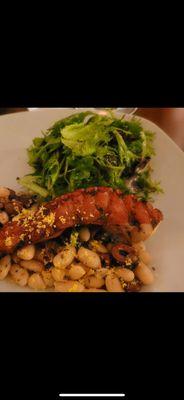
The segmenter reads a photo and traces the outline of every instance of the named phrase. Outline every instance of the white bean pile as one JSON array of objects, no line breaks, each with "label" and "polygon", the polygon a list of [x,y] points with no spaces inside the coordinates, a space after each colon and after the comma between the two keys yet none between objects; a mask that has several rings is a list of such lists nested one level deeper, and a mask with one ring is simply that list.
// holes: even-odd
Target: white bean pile
[{"label": "white bean pile", "polygon": [[[136,252],[138,262],[133,268],[126,263],[113,265],[112,258],[110,263],[104,264],[104,257],[110,257],[112,245],[112,243],[104,243],[100,240],[93,240],[89,227],[82,227],[79,232],[80,246],[76,246],[69,243],[64,245],[58,244],[57,240],[51,240],[41,245],[28,245],[18,249],[14,254],[0,257],[0,282],[8,277],[12,281],[21,287],[27,286],[31,289],[39,291],[45,290],[61,292],[114,292],[139,291],[142,285],[149,285],[153,283],[154,279],[154,275],[150,265],[151,259],[150,254],[146,251],[144,242],[135,240],[133,246]],[[11,217],[2,207],[0,210],[0,224],[3,225],[9,221]],[[1,199],[5,200],[10,194],[8,189],[0,187],[0,205]]]},{"label": "white bean pile", "polygon": [[[36,290],[54,290],[60,292],[116,292],[135,291],[140,290],[141,285],[148,285],[153,283],[154,277],[152,270],[148,265],[150,262],[150,256],[142,242],[133,245],[138,253],[139,261],[134,271],[123,265],[114,266],[110,265],[103,267],[101,258],[102,254],[108,254],[108,250],[106,246],[99,241],[95,241],[95,251],[91,249],[81,246],[78,250],[73,246],[69,244],[64,246],[60,246],[53,241],[48,241],[42,248],[38,245],[27,245],[18,250],[12,255],[6,255],[0,259],[0,281],[4,280],[7,276],[18,285],[22,287],[28,286],[30,288]],[[89,245],[93,249],[94,241],[89,240]],[[48,254],[49,256],[49,264],[48,261]]]}]

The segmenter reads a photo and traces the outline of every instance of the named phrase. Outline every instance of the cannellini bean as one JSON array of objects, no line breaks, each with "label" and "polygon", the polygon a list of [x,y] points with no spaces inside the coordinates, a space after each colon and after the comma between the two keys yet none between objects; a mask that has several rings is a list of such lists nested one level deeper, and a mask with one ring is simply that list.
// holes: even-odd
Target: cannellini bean
[{"label": "cannellini bean", "polygon": [[140,250],[139,252],[139,256],[142,262],[147,265],[148,263],[149,265],[151,261],[151,257],[150,255],[147,251],[143,250]]},{"label": "cannellini bean", "polygon": [[75,247],[71,246],[69,247],[67,247],[60,252],[54,257],[53,262],[53,263],[56,268],[60,268],[63,269],[70,265],[73,261],[76,255],[76,251]]},{"label": "cannellini bean", "polygon": [[107,248],[101,243],[98,241],[94,240],[90,242],[91,246],[92,246],[93,250],[98,252],[104,254],[108,252]]},{"label": "cannellini bean", "polygon": [[22,249],[17,250],[17,256],[22,260],[28,261],[33,259],[35,254],[35,246],[33,245],[27,245],[21,248]]},{"label": "cannellini bean", "polygon": [[86,276],[91,276],[95,274],[95,270],[94,269],[90,269],[86,267],[87,271],[86,272]]},{"label": "cannellini bean", "polygon": [[29,275],[28,271],[27,271],[23,268],[22,268],[18,265],[17,264],[13,264],[10,269],[10,274],[12,278],[15,282],[17,284],[22,287],[26,286],[28,282]]},{"label": "cannellini bean", "polygon": [[63,270],[58,268],[54,268],[56,267],[52,268],[51,273],[53,277],[54,281],[59,282],[63,280],[65,276],[65,272],[64,268]]},{"label": "cannellini bean", "polygon": [[31,260],[29,261],[21,261],[19,262],[20,266],[28,270],[35,272],[41,272],[43,269],[43,263],[40,262],[36,260]]},{"label": "cannellini bean", "polygon": [[79,232],[79,238],[82,242],[86,242],[89,241],[90,237],[90,232],[88,228],[86,227],[82,228],[81,229]]},{"label": "cannellini bean", "polygon": [[54,281],[51,271],[42,271],[41,275],[42,275],[43,280],[47,288],[48,287],[50,288],[54,286]]},{"label": "cannellini bean", "polygon": [[136,243],[141,241],[142,240],[140,232],[137,228],[135,229],[131,232],[131,239],[133,244],[137,244]]},{"label": "cannellini bean", "polygon": [[71,280],[77,280],[83,277],[86,273],[86,272],[82,265],[80,264],[72,264],[69,271],[68,270],[68,275]]},{"label": "cannellini bean", "polygon": [[141,242],[135,243],[132,245],[133,249],[134,247],[136,251],[145,250],[146,250],[146,248],[144,242],[140,241]]},{"label": "cannellini bean", "polygon": [[109,269],[107,268],[100,268],[98,271],[98,277],[99,275],[102,279],[103,278],[109,273]]},{"label": "cannellini bean", "polygon": [[104,287],[105,281],[102,277],[101,277],[97,275],[89,277],[85,280],[85,286],[88,288],[97,288],[97,289],[102,287],[103,285]]},{"label": "cannellini bean", "polygon": [[144,239],[142,240],[144,240],[148,239],[151,235],[153,231],[153,228],[151,224],[142,224],[140,225],[142,233],[142,234],[144,237]]},{"label": "cannellini bean", "polygon": [[34,273],[29,277],[28,282],[28,286],[33,289],[38,290],[42,290],[46,289],[46,286],[42,277],[39,273]]},{"label": "cannellini bean", "polygon": [[84,286],[80,283],[75,281],[71,281],[69,280],[67,281],[60,282],[56,282],[54,283],[55,289],[56,291],[61,292],[83,292],[84,290]]},{"label": "cannellini bean", "polygon": [[119,280],[115,275],[111,274],[107,276],[105,280],[106,287],[109,292],[124,292],[124,291],[121,284]]},{"label": "cannellini bean", "polygon": [[123,281],[128,282],[129,282],[133,281],[134,277],[134,272],[127,268],[117,268],[116,267],[115,272],[118,277],[123,279]]},{"label": "cannellini bean", "polygon": [[0,198],[8,198],[10,194],[10,190],[4,187],[0,186]]},{"label": "cannellini bean", "polygon": [[0,259],[0,281],[4,280],[8,274],[11,267],[11,257],[8,255]]},{"label": "cannellini bean", "polygon": [[0,224],[4,225],[5,224],[9,221],[9,217],[7,213],[5,211],[1,211],[0,214]]},{"label": "cannellini bean", "polygon": [[97,269],[101,267],[101,261],[99,255],[92,251],[83,247],[81,247],[78,252],[78,257],[81,262],[88,267],[93,269]]},{"label": "cannellini bean", "polygon": [[132,241],[135,243],[142,241],[144,241],[150,237],[153,231],[151,224],[140,224],[140,231],[133,231],[132,234]]},{"label": "cannellini bean", "polygon": [[147,285],[152,284],[154,280],[154,276],[150,268],[142,262],[139,262],[139,263],[134,272],[136,277],[144,284]]}]

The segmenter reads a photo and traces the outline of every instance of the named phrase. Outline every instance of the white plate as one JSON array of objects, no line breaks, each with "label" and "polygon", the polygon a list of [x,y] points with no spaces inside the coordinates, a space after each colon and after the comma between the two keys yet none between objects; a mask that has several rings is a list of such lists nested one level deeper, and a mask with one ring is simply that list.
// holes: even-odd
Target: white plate
[{"label": "white plate", "polygon": [[[160,225],[155,235],[147,241],[147,245],[153,257],[152,265],[156,268],[156,279],[154,284],[146,290],[154,292],[159,291],[163,292],[168,291],[175,292],[184,291],[184,187],[183,183],[184,167],[184,154],[166,134],[158,127],[148,120],[142,119],[143,127],[156,132],[155,146],[156,150],[156,156],[152,162],[155,178],[162,181],[162,185],[165,191],[164,195],[158,196],[155,205],[163,211],[164,215],[164,220]],[[40,109],[33,112],[24,112],[2,116],[0,118],[0,185],[9,187],[13,189],[20,189],[16,182],[16,178],[30,172],[30,168],[27,164],[27,158],[26,149],[31,143],[33,138],[52,125],[55,121],[78,111],[71,109]],[[0,283],[0,291],[26,291],[30,289],[22,289],[6,280]]]}]

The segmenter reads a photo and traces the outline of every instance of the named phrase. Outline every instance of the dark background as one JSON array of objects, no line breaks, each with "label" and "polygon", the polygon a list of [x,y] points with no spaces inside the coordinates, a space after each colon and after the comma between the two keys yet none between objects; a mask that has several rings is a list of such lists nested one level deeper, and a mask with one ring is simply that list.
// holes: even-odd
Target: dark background
[{"label": "dark background", "polygon": [[[164,130],[178,145],[184,151],[184,108],[172,108],[140,108],[136,111],[136,115],[138,115],[148,119],[152,121]],[[0,114],[5,114],[23,111],[27,111],[27,108],[0,108]]]}]

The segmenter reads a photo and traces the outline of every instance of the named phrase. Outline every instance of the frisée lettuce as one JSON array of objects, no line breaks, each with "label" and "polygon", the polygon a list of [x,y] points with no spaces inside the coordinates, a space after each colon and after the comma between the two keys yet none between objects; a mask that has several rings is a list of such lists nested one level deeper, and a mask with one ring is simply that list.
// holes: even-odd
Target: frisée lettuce
[{"label": "fris\u00e9e lettuce", "polygon": [[29,165],[33,167],[33,173],[18,180],[20,184],[41,197],[47,200],[68,192],[81,188],[85,188],[91,186],[108,186],[121,189],[125,193],[136,193],[141,199],[148,200],[152,198],[152,194],[160,192],[161,190],[159,182],[154,182],[151,177],[152,171],[149,166],[149,162],[154,154],[153,141],[154,137],[154,133],[144,130],[139,119],[134,117],[129,120],[123,117],[119,119],[114,116],[112,112],[107,115],[101,115],[88,111],[75,114],[67,118],[58,121],[44,133],[42,137],[36,137],[28,150],[28,159]]}]

